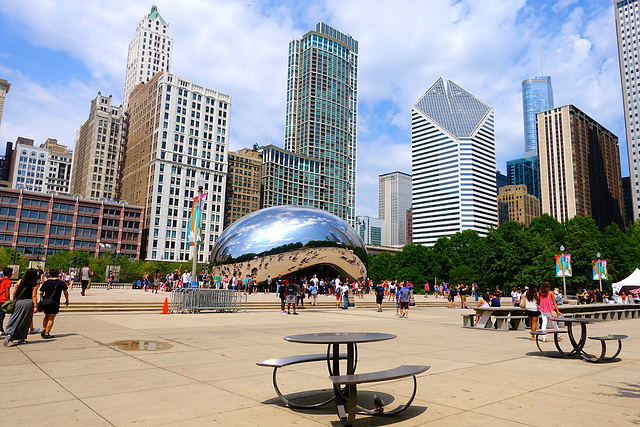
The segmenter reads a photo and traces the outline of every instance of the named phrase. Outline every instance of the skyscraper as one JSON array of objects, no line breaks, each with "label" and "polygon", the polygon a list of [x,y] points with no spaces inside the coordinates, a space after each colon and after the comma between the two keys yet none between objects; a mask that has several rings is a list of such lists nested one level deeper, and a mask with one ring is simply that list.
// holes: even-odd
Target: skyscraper
[{"label": "skyscraper", "polygon": [[537,149],[535,156],[527,157],[511,160],[507,162],[507,177],[508,185],[525,185],[528,193],[538,198],[540,197],[539,164]]},{"label": "skyscraper", "polygon": [[128,110],[128,101],[129,95],[136,85],[141,82],[147,82],[158,72],[170,72],[173,41],[168,35],[168,25],[157,10],[157,6],[153,5],[149,14],[143,17],[139,23],[134,36],[129,45],[125,78],[123,100],[124,111]]},{"label": "skyscraper", "polygon": [[386,246],[403,246],[407,243],[406,226],[406,214],[407,210],[411,209],[412,199],[412,175],[397,171],[379,176],[379,187],[378,218],[384,221],[384,239],[383,244]]},{"label": "skyscraper", "polygon": [[624,228],[624,207],[619,154],[617,137],[572,104],[538,113],[538,138],[539,142],[542,212],[549,214],[562,223],[576,216],[591,217],[601,229],[614,222]]},{"label": "skyscraper", "polygon": [[190,245],[186,238],[192,202],[198,194],[198,180],[204,178],[203,192],[207,194],[202,216],[203,250],[198,251],[198,262],[205,261],[222,230],[227,171],[228,140],[230,124],[231,96],[207,88],[175,75],[158,72],[148,83],[141,83],[131,92],[129,110],[129,124],[127,150],[122,175],[120,198],[134,204],[144,206],[144,228],[148,234],[147,247],[142,248],[143,257],[150,260],[185,261],[192,258]]},{"label": "skyscraper", "polygon": [[5,96],[9,91],[11,85],[8,81],[4,79],[0,79],[0,124],[1,126],[3,112]]},{"label": "skyscraper", "polygon": [[[536,116],[537,113],[553,108],[554,104],[553,97],[553,90],[550,76],[540,76],[522,81],[522,94],[525,142],[525,157],[537,156],[537,139]],[[517,182],[515,185],[522,184]]]},{"label": "skyscraper", "polygon": [[488,227],[497,225],[494,120],[494,109],[451,81],[447,81],[447,88],[440,77],[412,107],[413,242],[432,246],[438,238],[451,235],[470,228],[485,236]]},{"label": "skyscraper", "polygon": [[626,135],[631,191],[631,198],[634,220],[638,220],[640,216],[640,184],[638,170],[640,162],[640,120],[638,116],[638,108],[640,101],[637,96],[640,89],[639,79],[640,75],[640,67],[638,63],[637,46],[640,39],[639,33],[640,29],[640,9],[638,0],[614,0],[619,57],[620,70],[623,100],[623,109],[625,113]]},{"label": "skyscraper", "polygon": [[355,230],[366,245],[375,245],[380,246],[384,245],[384,220],[367,216],[357,216]]},{"label": "skyscraper", "polygon": [[97,97],[92,100],[88,119],[76,133],[70,190],[71,194],[79,194],[84,197],[96,200],[101,198],[116,199],[116,188],[120,175],[120,158],[122,154],[123,136],[123,121],[122,106],[112,106],[112,96],[107,97],[103,96],[98,92]]},{"label": "skyscraper", "polygon": [[315,30],[291,41],[289,47],[284,149],[324,162],[327,190],[320,202],[320,207],[342,218],[353,226],[355,221],[356,136],[357,104],[358,42],[351,37],[340,32],[323,23],[318,23]]},{"label": "skyscraper", "polygon": [[262,162],[262,154],[256,149],[249,149],[245,148],[233,153],[229,153],[228,158],[228,169],[224,210],[223,228],[225,229],[239,219],[248,214],[260,209],[260,194]]}]

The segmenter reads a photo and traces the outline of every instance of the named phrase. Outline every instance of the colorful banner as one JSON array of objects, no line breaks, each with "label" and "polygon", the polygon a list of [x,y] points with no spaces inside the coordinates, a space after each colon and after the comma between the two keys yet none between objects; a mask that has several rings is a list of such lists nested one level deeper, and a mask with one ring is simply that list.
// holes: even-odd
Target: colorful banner
[{"label": "colorful banner", "polygon": [[189,221],[189,226],[187,230],[187,240],[191,246],[202,243],[201,223],[202,205],[204,205],[204,201],[206,200],[207,194],[203,194],[202,196],[197,196],[193,199],[191,211]]},{"label": "colorful banner", "polygon": [[556,273],[556,277],[571,277],[572,275],[571,258],[571,254],[566,254],[562,255],[555,255]]},{"label": "colorful banner", "polygon": [[607,280],[608,275],[607,268],[607,261],[605,260],[600,260],[598,263],[598,260],[593,260],[592,263],[593,280]]}]

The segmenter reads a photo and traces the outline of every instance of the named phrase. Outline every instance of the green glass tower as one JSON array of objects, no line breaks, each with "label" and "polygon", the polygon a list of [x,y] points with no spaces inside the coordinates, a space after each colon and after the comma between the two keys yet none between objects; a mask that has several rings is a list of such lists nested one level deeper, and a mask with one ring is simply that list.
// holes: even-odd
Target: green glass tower
[{"label": "green glass tower", "polygon": [[324,162],[325,190],[321,195],[320,207],[342,218],[351,225],[355,224],[356,131],[357,115],[357,90],[358,42],[351,37],[340,32],[323,23],[318,23],[315,30],[307,33],[301,38],[292,40],[289,45],[284,149]]}]

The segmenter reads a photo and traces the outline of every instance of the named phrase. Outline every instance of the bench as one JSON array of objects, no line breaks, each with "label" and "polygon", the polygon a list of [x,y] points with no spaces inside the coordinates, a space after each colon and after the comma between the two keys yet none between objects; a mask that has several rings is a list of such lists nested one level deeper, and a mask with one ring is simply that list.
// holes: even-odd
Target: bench
[{"label": "bench", "polygon": [[[608,334],[610,335],[589,337],[589,339],[594,340],[600,341],[601,345],[601,353],[599,357],[591,356],[583,352],[580,353],[581,357],[586,361],[595,363],[605,361],[610,361],[615,359],[621,351],[622,347],[622,340],[623,340],[629,337],[626,335],[616,335]],[[618,341],[618,348],[616,352],[613,356],[609,357],[605,357],[606,353],[606,341]]]},{"label": "bench", "polygon": [[528,318],[528,316],[510,316],[509,319],[512,329],[517,330],[526,330],[526,321]]},{"label": "bench", "polygon": [[[327,404],[334,400],[335,396],[325,401],[311,405],[296,404],[285,398],[280,391],[277,382],[277,370],[280,368],[296,364],[321,361],[328,362],[329,370],[331,372],[330,360],[327,354],[316,354],[300,355],[277,358],[269,359],[261,362],[257,362],[258,367],[259,366],[273,367],[273,384],[276,392],[285,405],[295,408],[306,409],[319,407]],[[347,359],[347,353],[340,353],[339,357],[341,361]]]},{"label": "bench", "polygon": [[463,327],[471,328],[475,327],[475,313],[465,313],[460,315],[463,316]]},{"label": "bench", "polygon": [[[353,423],[357,412],[363,412],[370,415],[385,416],[390,416],[395,415],[403,411],[409,407],[414,399],[417,389],[417,384],[416,375],[424,372],[430,368],[430,366],[418,365],[401,365],[399,367],[387,370],[368,373],[346,375],[332,376],[329,377],[339,392],[339,396],[337,404],[338,415],[344,425],[349,425]],[[384,411],[383,403],[374,401],[376,408],[372,410],[362,407],[357,404],[357,385],[367,383],[379,382],[405,378],[406,377],[413,377],[414,386],[412,394],[408,402],[388,412]]]}]

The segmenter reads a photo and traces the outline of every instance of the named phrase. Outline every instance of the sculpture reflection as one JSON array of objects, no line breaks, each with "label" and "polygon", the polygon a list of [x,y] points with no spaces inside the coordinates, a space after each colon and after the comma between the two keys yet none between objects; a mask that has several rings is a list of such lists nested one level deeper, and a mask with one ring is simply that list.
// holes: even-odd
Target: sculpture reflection
[{"label": "sculpture reflection", "polygon": [[254,275],[259,282],[263,283],[268,275],[274,279],[279,275],[285,276],[314,276],[332,278],[338,276],[352,280],[356,280],[366,277],[367,254],[364,244],[353,228],[337,216],[318,209],[298,206],[279,206],[260,210],[242,218],[225,230],[218,240],[211,254],[210,261],[215,265],[214,270],[228,274],[238,273]]}]

